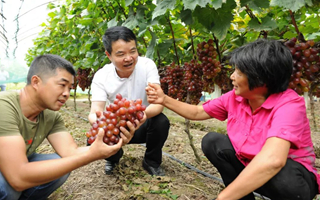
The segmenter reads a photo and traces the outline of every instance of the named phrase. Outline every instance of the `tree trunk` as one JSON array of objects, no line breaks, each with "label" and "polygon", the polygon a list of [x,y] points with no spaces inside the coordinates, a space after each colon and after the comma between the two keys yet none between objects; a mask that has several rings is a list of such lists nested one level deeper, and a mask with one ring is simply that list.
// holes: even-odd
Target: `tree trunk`
[{"label": "tree trunk", "polygon": [[74,110],[77,111],[76,100],[76,93],[77,87],[75,87],[74,92]]},{"label": "tree trunk", "polygon": [[315,110],[314,99],[312,93],[312,87],[313,89],[312,85],[308,93],[309,94],[310,108],[312,121],[314,128],[315,131],[317,131],[317,126],[316,121]]}]

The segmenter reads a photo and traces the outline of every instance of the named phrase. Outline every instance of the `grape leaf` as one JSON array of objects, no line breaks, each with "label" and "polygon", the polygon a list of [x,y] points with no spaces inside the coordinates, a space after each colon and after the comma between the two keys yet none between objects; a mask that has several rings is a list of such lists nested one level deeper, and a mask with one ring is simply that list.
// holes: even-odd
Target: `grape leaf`
[{"label": "grape leaf", "polygon": [[146,57],[151,58],[152,60],[153,56],[156,43],[157,35],[153,32],[151,32],[152,38],[150,43],[148,47],[147,48]]},{"label": "grape leaf", "polygon": [[182,10],[180,14],[181,21],[185,23],[187,25],[193,24],[194,22],[192,17],[192,13],[191,10],[187,9],[189,10]]},{"label": "grape leaf", "polygon": [[129,14],[127,20],[121,25],[125,26],[130,29],[134,29],[137,25],[138,26],[139,23],[137,18],[138,18],[136,14],[133,9],[133,7],[130,7],[129,10]]},{"label": "grape leaf", "polygon": [[256,31],[268,30],[272,30],[276,28],[277,28],[277,24],[276,23],[271,17],[267,16],[261,19],[261,24],[259,24],[258,20],[256,18],[252,19],[251,20],[248,24],[248,27],[255,30]]},{"label": "grape leaf", "polygon": [[283,7],[290,10],[295,11],[299,10],[299,9],[307,4],[307,5],[312,6],[312,1],[310,0],[271,0],[270,5],[271,6],[276,6]]},{"label": "grape leaf", "polygon": [[125,6],[128,6],[132,4],[133,0],[125,0]]},{"label": "grape leaf", "polygon": [[193,11],[197,6],[198,4],[201,7],[206,7],[207,4],[211,2],[211,0],[182,0],[185,9],[189,9]]},{"label": "grape leaf", "polygon": [[159,16],[163,15],[167,12],[168,8],[170,10],[174,10],[176,2],[176,0],[165,0],[161,1],[158,5],[157,3],[157,6],[153,12],[152,16],[152,20]]},{"label": "grape leaf", "polygon": [[236,6],[236,5],[235,1],[231,0],[226,0],[228,1],[224,4],[223,4],[222,8],[216,10],[207,6],[208,7],[204,8],[197,7],[193,13],[194,16],[198,19],[199,23],[203,24],[208,30],[213,32],[218,39],[224,39],[230,26],[232,19],[233,21],[233,16],[232,11]]}]

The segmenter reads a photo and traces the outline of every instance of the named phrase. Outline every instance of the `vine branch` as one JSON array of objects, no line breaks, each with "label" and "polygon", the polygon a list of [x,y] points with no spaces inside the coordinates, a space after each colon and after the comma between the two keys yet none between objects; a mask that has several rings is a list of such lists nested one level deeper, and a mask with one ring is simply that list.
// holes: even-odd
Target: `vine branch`
[{"label": "vine branch", "polygon": [[174,47],[176,57],[177,63],[180,67],[180,63],[178,54],[176,45],[174,33],[172,25],[170,19],[169,15],[167,18],[167,20],[169,24],[172,36]]},{"label": "vine branch", "polygon": [[249,7],[247,4],[245,7],[247,9],[245,10],[247,14],[248,14],[251,19],[257,19],[259,24],[261,24],[260,20],[255,16],[253,12]]},{"label": "vine branch", "polygon": [[219,62],[222,63],[221,56],[220,48],[219,45],[219,41],[214,34],[212,34],[214,39],[214,44],[215,42],[217,52],[219,57]]},{"label": "vine branch", "polygon": [[191,28],[189,26],[189,32],[191,40],[191,44],[192,48],[193,57],[195,57],[195,51],[193,37]]},{"label": "vine branch", "polygon": [[299,30],[294,16],[294,12],[291,11],[293,10],[289,10],[290,15],[291,17],[292,23],[294,26],[298,36],[298,40],[301,42],[306,42],[306,40],[305,40],[303,35]]}]

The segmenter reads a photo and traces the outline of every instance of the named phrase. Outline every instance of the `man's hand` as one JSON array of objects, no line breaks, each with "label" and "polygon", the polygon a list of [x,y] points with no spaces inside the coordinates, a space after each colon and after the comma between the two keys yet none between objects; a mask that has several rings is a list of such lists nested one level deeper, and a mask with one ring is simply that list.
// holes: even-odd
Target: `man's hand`
[{"label": "man's hand", "polygon": [[[118,143],[114,145],[110,146],[103,142],[103,138],[105,134],[104,130],[101,128],[100,127],[97,136],[95,140],[91,145],[89,151],[90,155],[96,157],[94,160],[102,159],[107,158],[113,155],[119,151],[119,150],[123,145],[123,140],[124,139],[120,138]],[[132,138],[131,136],[130,140]]]},{"label": "man's hand", "polygon": [[147,99],[150,104],[163,104],[164,101],[166,96],[161,88],[162,87],[158,84],[155,84],[149,83],[145,90],[146,90],[147,95]]}]

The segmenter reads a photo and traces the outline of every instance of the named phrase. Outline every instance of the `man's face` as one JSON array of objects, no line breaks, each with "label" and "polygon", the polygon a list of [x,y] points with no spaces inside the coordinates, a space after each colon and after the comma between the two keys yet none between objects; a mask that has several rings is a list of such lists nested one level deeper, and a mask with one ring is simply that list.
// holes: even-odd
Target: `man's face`
[{"label": "man's face", "polygon": [[39,84],[38,87],[38,94],[41,100],[40,105],[41,106],[45,109],[55,110],[56,111],[60,109],[65,103],[68,99],[70,95],[70,91],[72,88],[74,84],[74,76],[64,69],[59,69],[59,67],[56,71],[56,75],[49,77],[45,81],[40,78]]},{"label": "man's face", "polygon": [[120,39],[112,43],[112,51],[110,55],[107,51],[106,53],[108,57],[115,66],[116,68],[117,74],[122,78],[127,78],[131,75],[138,60],[138,53],[135,41],[133,40],[132,40],[128,42],[125,41]]}]

